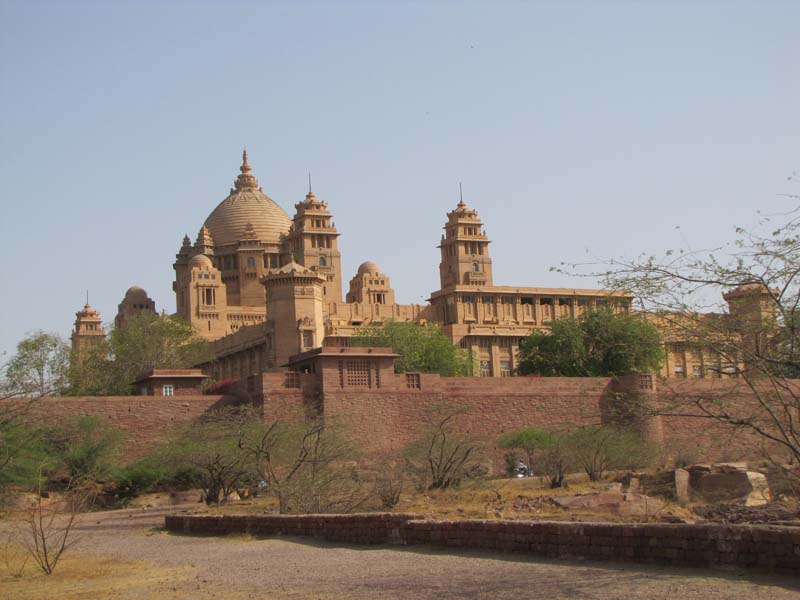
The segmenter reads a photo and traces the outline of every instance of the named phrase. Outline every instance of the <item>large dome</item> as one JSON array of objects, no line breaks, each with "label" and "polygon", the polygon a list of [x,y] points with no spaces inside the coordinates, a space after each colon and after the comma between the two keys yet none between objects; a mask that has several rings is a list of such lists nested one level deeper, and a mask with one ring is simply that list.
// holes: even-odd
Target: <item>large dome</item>
[{"label": "large dome", "polygon": [[222,245],[236,242],[244,237],[245,228],[251,223],[257,239],[264,242],[279,243],[282,235],[287,233],[291,224],[291,220],[287,213],[274,201],[261,191],[248,163],[246,150],[243,154],[243,163],[231,194],[216,207],[203,224],[209,229],[214,245]]}]

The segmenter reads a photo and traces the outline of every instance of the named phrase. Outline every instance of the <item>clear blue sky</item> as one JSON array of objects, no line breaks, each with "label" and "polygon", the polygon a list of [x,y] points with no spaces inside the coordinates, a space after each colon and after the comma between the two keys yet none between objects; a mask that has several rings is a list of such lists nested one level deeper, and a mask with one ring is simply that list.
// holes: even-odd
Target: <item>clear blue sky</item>
[{"label": "clear blue sky", "polygon": [[465,201],[479,211],[489,233],[496,284],[589,286],[547,271],[559,261],[650,252],[687,244],[697,249],[731,240],[734,226],[753,224],[756,209],[777,212],[793,206],[782,194],[800,191],[787,177],[800,168],[800,2],[284,2],[48,2],[0,0],[0,240],[4,259],[0,329],[0,352],[9,351],[26,332],[41,328],[67,336],[86,290],[106,321],[112,320],[126,287],[143,285],[161,308],[174,311],[172,262],[185,232],[194,239],[207,214],[228,194],[245,144],[264,190],[289,212],[305,196],[307,172],[312,171],[315,194],[328,201],[339,229],[345,282],[363,260],[375,260],[391,278],[400,303],[420,302],[438,287],[438,241],[446,213],[458,202],[458,182],[463,180]]}]

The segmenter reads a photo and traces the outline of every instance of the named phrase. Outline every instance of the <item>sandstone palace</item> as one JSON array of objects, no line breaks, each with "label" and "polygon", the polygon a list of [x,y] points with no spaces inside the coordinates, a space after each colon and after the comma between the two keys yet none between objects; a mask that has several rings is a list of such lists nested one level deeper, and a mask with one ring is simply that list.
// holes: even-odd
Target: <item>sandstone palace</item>
[{"label": "sandstone palace", "polygon": [[[188,321],[211,342],[215,360],[203,368],[216,378],[244,378],[284,367],[292,356],[323,346],[348,346],[348,338],[362,326],[394,320],[439,324],[449,338],[471,354],[474,374],[483,377],[505,377],[514,375],[520,339],[558,318],[577,316],[601,305],[620,312],[632,309],[629,295],[601,290],[504,286],[494,285],[488,235],[476,211],[461,201],[447,216],[440,242],[440,288],[431,293],[428,305],[397,304],[389,276],[369,259],[361,264],[344,293],[338,230],[328,204],[309,191],[304,200],[296,204],[293,218],[261,189],[244,152],[239,174],[228,196],[208,215],[193,244],[186,235],[174,262],[177,315]],[[661,375],[669,377],[724,377],[725,365],[712,364],[716,359],[665,334],[667,359]],[[99,314],[87,305],[77,316],[72,344],[78,348],[104,334]],[[123,328],[126,320],[139,311],[155,311],[155,304],[140,287],[131,287],[120,304],[114,324]],[[731,311],[740,309],[741,301],[731,303]]]}]

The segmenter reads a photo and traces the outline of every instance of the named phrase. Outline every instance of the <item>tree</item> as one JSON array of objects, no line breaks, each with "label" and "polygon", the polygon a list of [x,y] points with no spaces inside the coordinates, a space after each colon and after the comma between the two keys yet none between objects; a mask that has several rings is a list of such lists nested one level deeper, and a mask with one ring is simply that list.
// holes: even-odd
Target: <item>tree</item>
[{"label": "tree", "polygon": [[209,360],[211,356],[207,341],[196,333],[191,324],[177,317],[141,313],[130,318],[125,327],[112,329],[105,344],[100,344],[86,355],[71,371],[72,382],[71,393],[75,395],[126,395],[130,393],[136,377],[152,369],[163,368],[188,368]]},{"label": "tree", "polygon": [[639,315],[627,313],[616,314],[607,309],[587,313],[577,318],[559,319],[553,322],[549,333],[535,331],[520,342],[519,369],[520,374],[536,374],[548,376],[591,377],[627,375],[640,372],[651,372],[659,370],[663,357],[661,337],[657,328]]},{"label": "tree", "polygon": [[753,230],[737,228],[734,243],[703,251],[671,250],[661,256],[645,255],[630,259],[606,260],[589,264],[564,266],[562,270],[602,279],[607,288],[632,292],[639,308],[690,349],[704,354],[709,374],[727,379],[724,392],[675,388],[670,403],[656,408],[658,414],[711,420],[750,435],[753,446],[800,483],[800,471],[785,465],[800,463],[800,388],[793,378],[800,370],[800,322],[798,308],[800,296],[800,208],[787,214],[763,218]]},{"label": "tree", "polygon": [[370,496],[364,493],[362,481],[353,465],[356,456],[343,431],[334,423],[317,418],[309,420],[301,418],[282,420],[266,423],[254,412],[255,418],[244,419],[237,444],[247,453],[268,493],[278,498],[280,513],[333,513],[350,512],[361,506]]},{"label": "tree", "polygon": [[635,432],[602,425],[592,425],[578,428],[569,434],[569,443],[576,461],[583,469],[591,481],[599,481],[608,470],[624,468],[632,469],[647,466],[651,463],[654,456],[653,447],[648,444]]},{"label": "tree", "polygon": [[541,448],[546,448],[552,444],[552,433],[540,428],[532,427],[527,427],[506,433],[499,438],[499,447],[507,449],[517,449],[525,452],[528,466],[534,469],[535,450]]},{"label": "tree", "polygon": [[67,343],[56,334],[38,331],[31,334],[17,344],[17,352],[4,367],[0,393],[2,398],[21,397],[40,397],[52,395],[60,395],[68,387],[69,349]]},{"label": "tree", "polygon": [[111,426],[105,419],[95,416],[75,416],[64,420],[56,426],[48,430],[44,434],[47,452],[52,463],[51,467],[56,474],[63,470],[63,476],[71,481],[96,482],[110,478],[116,466],[116,459],[122,443],[122,432]]},{"label": "tree", "polygon": [[255,486],[258,480],[256,471],[249,453],[239,443],[240,432],[246,425],[250,412],[236,407],[230,407],[209,413],[200,420],[189,425],[173,440],[169,443],[163,454],[164,461],[168,463],[172,471],[188,471],[195,474],[199,487],[203,490],[205,501],[209,505],[225,502],[232,493]]},{"label": "tree", "polygon": [[404,453],[408,468],[419,489],[443,489],[451,487],[457,487],[469,472],[479,465],[479,455],[482,448],[478,439],[473,436],[463,433],[457,429],[457,412],[446,409],[435,409],[430,419],[432,424],[418,439],[407,447]]},{"label": "tree", "polygon": [[413,372],[438,373],[443,376],[462,376],[471,374],[471,364],[468,354],[454,345],[441,331],[440,327],[435,324],[422,325],[410,322],[388,321],[378,326],[367,326],[350,339],[351,346],[390,347],[401,357],[395,362],[396,373]]}]

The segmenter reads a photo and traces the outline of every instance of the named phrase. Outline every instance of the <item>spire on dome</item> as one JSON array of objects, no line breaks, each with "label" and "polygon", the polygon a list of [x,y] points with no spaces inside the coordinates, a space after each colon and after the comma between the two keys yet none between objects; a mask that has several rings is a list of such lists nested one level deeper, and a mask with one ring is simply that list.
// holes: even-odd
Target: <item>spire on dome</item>
[{"label": "spire on dome", "polygon": [[198,234],[195,246],[201,249],[201,252],[205,248],[210,248],[214,245],[213,243],[213,239],[208,228],[204,224]]},{"label": "spire on dome", "polygon": [[242,154],[242,164],[240,168],[241,173],[237,177],[235,184],[235,189],[238,191],[258,189],[259,185],[258,181],[254,175],[248,161],[248,155],[245,147]]}]

